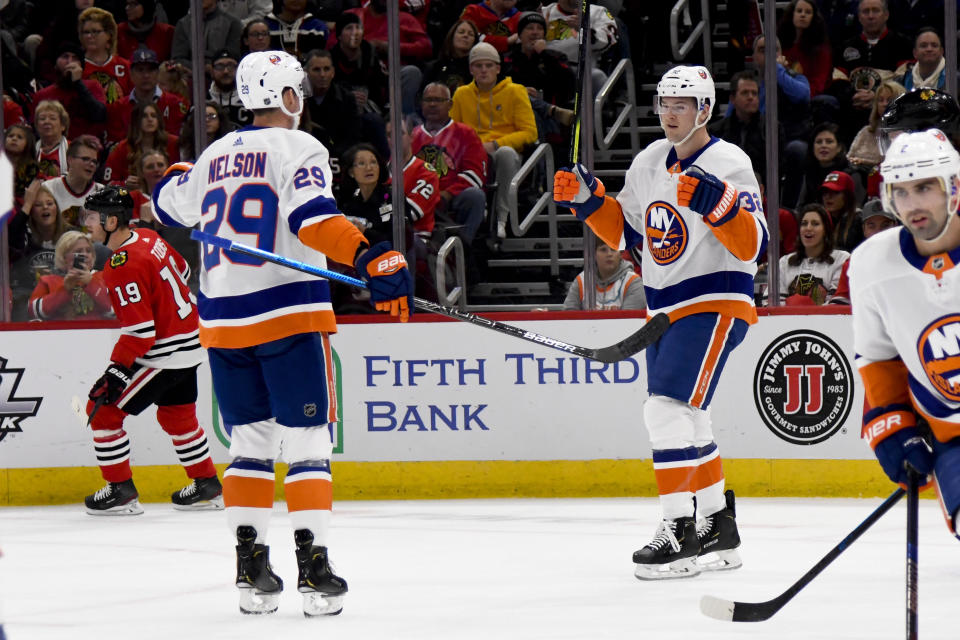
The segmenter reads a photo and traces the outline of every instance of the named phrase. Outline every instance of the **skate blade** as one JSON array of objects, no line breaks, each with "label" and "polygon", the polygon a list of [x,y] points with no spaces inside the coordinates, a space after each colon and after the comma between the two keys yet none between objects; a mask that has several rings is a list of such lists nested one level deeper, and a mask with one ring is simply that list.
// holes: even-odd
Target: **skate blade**
[{"label": "skate blade", "polygon": [[241,613],[248,615],[254,615],[271,614],[277,611],[279,604],[280,592],[274,593],[265,593],[259,592],[253,587],[240,588],[239,606]]},{"label": "skate blade", "polygon": [[701,569],[697,564],[694,558],[683,558],[670,563],[658,565],[636,564],[634,575],[641,580],[657,580],[690,578],[699,575]]},{"label": "skate blade", "polygon": [[725,571],[737,569],[742,566],[742,561],[736,549],[731,549],[712,552],[702,555],[697,558],[697,565],[701,571]]},{"label": "skate blade", "polygon": [[312,617],[337,615],[342,612],[344,595],[331,595],[318,592],[305,592],[303,595],[303,612],[305,617]]},{"label": "skate blade", "polygon": [[221,495],[207,501],[201,501],[187,505],[173,504],[173,509],[181,511],[217,511],[225,509],[222,495]]},{"label": "skate blade", "polygon": [[86,513],[90,515],[99,516],[125,516],[142,515],[144,511],[138,500],[134,500],[126,504],[113,507],[108,509],[102,510],[86,508]]}]

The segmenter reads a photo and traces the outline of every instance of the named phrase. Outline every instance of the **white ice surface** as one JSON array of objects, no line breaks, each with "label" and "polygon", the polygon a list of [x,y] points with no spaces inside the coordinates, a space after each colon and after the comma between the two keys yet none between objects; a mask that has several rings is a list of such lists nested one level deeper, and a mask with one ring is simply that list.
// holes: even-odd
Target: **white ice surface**
[{"label": "white ice surface", "polygon": [[[329,544],[336,571],[350,582],[344,612],[340,616],[306,620],[301,614],[292,537],[283,504],[276,507],[268,538],[273,566],[287,583],[277,614],[260,617],[239,615],[234,585],[235,555],[223,512],[183,513],[161,504],[147,504],[142,517],[91,518],[78,505],[0,510],[0,590],[9,640],[105,640],[111,638],[182,640],[327,638],[332,640],[375,639],[681,639],[774,638],[781,640],[904,638],[905,501],[892,510],[773,618],[763,623],[721,622],[702,616],[697,605],[703,593],[740,601],[766,601],[781,593],[822,557],[879,504],[881,499],[741,499],[737,504],[744,566],[738,570],[667,582],[640,582],[632,576],[631,553],[649,540],[656,528],[657,504],[653,499],[542,499],[438,501],[337,502]],[[920,636],[925,639],[960,639],[960,542],[948,534],[936,501],[922,500],[920,516]]]}]

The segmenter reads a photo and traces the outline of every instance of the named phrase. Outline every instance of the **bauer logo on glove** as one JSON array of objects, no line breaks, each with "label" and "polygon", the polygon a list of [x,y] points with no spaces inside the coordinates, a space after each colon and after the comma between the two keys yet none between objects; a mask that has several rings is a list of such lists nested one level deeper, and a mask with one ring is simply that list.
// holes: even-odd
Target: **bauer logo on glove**
[{"label": "bauer logo on glove", "polygon": [[407,262],[402,253],[393,250],[388,242],[381,242],[362,253],[354,265],[359,274],[367,283],[371,296],[371,302],[377,310],[387,312],[399,318],[402,322],[406,322],[414,307],[413,294],[413,279],[407,267]]},{"label": "bauer logo on glove", "polygon": [[705,172],[696,165],[691,165],[685,173],[680,175],[677,190],[678,204],[706,217],[708,222],[715,226],[724,223],[731,214],[737,212],[738,192],[730,185],[722,181],[714,175]]}]

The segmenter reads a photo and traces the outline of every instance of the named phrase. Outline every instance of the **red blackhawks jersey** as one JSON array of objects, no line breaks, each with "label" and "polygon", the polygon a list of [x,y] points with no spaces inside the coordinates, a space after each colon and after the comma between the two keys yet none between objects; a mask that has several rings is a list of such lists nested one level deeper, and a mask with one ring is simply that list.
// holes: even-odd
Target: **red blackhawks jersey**
[{"label": "red blackhawks jersey", "polygon": [[108,288],[115,313],[122,326],[121,333],[112,353],[111,360],[130,368],[135,364],[158,369],[176,369],[194,367],[202,361],[203,355],[198,336],[198,314],[195,300],[186,283],[189,276],[189,268],[185,260],[154,231],[146,229],[135,229],[128,240],[114,252],[104,269],[104,281]]},{"label": "red blackhawks jersey", "polygon": [[502,16],[498,14],[485,2],[473,3],[465,7],[459,19],[471,20],[476,26],[481,36],[481,41],[489,43],[502,53],[509,48],[508,40],[509,36],[517,32],[518,24],[522,13],[516,7],[512,7]]},{"label": "red blackhawks jersey", "polygon": [[437,174],[432,167],[416,156],[412,156],[404,168],[404,189],[408,214],[414,221],[413,226],[416,233],[422,237],[429,238],[433,231],[435,223],[434,213],[439,197]]},{"label": "red blackhawks jersey", "polygon": [[439,178],[439,189],[455,196],[470,187],[483,188],[486,175],[487,154],[476,131],[468,125],[450,119],[440,130],[432,134],[421,125],[416,127],[411,134],[412,153],[434,168]]},{"label": "red blackhawks jersey", "polygon": [[125,137],[127,132],[122,118],[124,110],[123,102],[125,98],[133,89],[129,66],[129,61],[114,54],[102,64],[96,64],[89,59],[85,60],[82,78],[96,81],[104,90],[106,97],[105,103],[107,107],[106,140],[114,142],[119,141]]}]

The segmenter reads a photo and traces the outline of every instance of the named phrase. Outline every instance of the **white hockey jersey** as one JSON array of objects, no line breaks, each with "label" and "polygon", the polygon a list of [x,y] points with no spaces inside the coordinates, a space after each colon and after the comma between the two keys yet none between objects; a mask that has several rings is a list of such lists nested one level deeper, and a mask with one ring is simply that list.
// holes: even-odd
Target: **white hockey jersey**
[{"label": "white hockey jersey", "polygon": [[[199,224],[202,231],[324,268],[327,257],[303,244],[297,235],[303,229],[340,214],[332,193],[328,152],[316,139],[304,132],[277,128],[245,127],[214,142],[203,152],[190,172],[166,178],[153,190],[154,211],[163,224],[189,227]],[[198,298],[200,341],[206,347],[240,348],[264,343],[297,333],[336,330],[328,281],[255,258],[204,245]]]},{"label": "white hockey jersey", "polygon": [[918,253],[912,236],[905,228],[894,228],[876,234],[855,249],[852,255],[849,270],[856,362],[864,382],[868,403],[873,407],[890,407],[909,402],[930,424],[936,437],[942,442],[960,435],[960,266],[960,247],[948,253],[926,257]]},{"label": "white hockey jersey", "polygon": [[[756,260],[764,250],[768,235],[758,187],[750,160],[742,150],[727,142],[713,137],[698,153],[679,162],[673,146],[666,138],[655,141],[635,157],[626,175],[624,188],[617,196],[625,223],[620,248],[629,248],[643,240],[642,272],[649,312],[668,312],[673,320],[699,312],[717,312],[753,323],[757,320],[754,298],[754,279],[757,269]],[[714,228],[702,215],[677,204],[678,174],[694,165],[731,185],[739,194],[739,208],[731,219]]]}]

